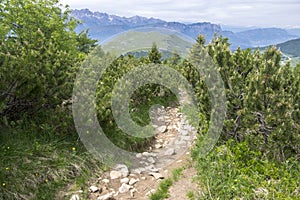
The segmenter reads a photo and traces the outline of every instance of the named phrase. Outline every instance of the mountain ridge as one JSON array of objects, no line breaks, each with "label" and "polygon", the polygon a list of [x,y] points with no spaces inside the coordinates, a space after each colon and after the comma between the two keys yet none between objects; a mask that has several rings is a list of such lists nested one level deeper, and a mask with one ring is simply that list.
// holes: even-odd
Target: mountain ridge
[{"label": "mountain ridge", "polygon": [[194,39],[200,34],[204,35],[208,43],[216,34],[228,37],[232,49],[236,49],[238,47],[245,48],[260,47],[284,42],[290,40],[300,38],[296,35],[293,35],[287,30],[279,28],[258,28],[236,32],[228,30],[222,30],[221,25],[215,24],[208,22],[185,23],[177,22],[168,22],[160,19],[143,17],[141,16],[123,17],[116,15],[111,15],[97,11],[93,12],[88,9],[72,10],[71,16],[83,22],[78,26],[77,31],[79,32],[88,29],[91,37],[100,41],[100,43],[116,35],[126,31],[138,28],[159,28],[168,29],[185,35],[193,39]]},{"label": "mountain ridge", "polygon": [[168,22],[160,19],[152,18],[148,18],[139,16],[127,17],[122,17],[115,15],[110,15],[106,13],[102,13],[97,11],[93,12],[87,9],[83,9],[79,10],[75,9],[76,10],[72,10],[72,16],[78,19],[84,23],[78,27],[78,31],[81,31],[85,29],[89,29],[91,36],[101,41],[105,40],[116,34],[136,28],[141,28],[148,27],[169,29],[186,35],[192,38],[198,37],[199,32],[206,36],[207,40],[211,40],[215,33],[220,33],[222,30],[220,25],[209,23],[211,22],[199,22],[190,24],[186,24],[179,22]]}]

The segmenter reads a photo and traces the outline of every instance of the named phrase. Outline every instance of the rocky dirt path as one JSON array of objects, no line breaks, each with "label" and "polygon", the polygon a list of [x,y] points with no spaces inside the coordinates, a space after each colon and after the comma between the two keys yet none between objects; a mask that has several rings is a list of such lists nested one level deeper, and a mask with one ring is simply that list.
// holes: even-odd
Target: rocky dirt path
[{"label": "rocky dirt path", "polygon": [[[185,194],[189,191],[197,191],[197,186],[191,179],[197,174],[191,163],[189,154],[190,148],[196,136],[196,131],[194,127],[190,126],[184,116],[180,113],[178,108],[166,107],[153,107],[150,112],[150,117],[154,125],[156,133],[154,144],[150,147],[148,151],[141,153],[137,153],[136,156],[140,161],[141,167],[130,169],[124,164],[117,164],[112,170],[105,173],[89,188],[89,199],[94,200],[118,200],[135,199],[139,200],[148,199],[151,193],[155,192],[161,180],[172,176],[172,171],[177,168],[185,166],[180,179],[172,185],[169,191],[170,195],[169,200],[175,200],[188,199]],[[73,194],[70,200],[79,200],[79,195]]]}]

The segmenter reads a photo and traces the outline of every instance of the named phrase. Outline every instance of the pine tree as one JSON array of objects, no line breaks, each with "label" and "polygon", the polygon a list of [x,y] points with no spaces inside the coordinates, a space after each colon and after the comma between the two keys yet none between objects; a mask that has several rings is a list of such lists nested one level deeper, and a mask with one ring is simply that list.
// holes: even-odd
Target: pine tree
[{"label": "pine tree", "polygon": [[175,50],[174,50],[170,58],[169,59],[169,63],[174,66],[178,65],[181,59],[181,58],[177,51]]},{"label": "pine tree", "polygon": [[[197,55],[201,54],[201,49],[207,51],[216,65],[217,65],[225,86],[227,102],[227,111],[223,129],[223,139],[227,139],[234,138],[239,141],[247,140],[252,148],[258,149],[270,156],[279,160],[283,160],[289,157],[300,153],[299,114],[299,71],[300,65],[293,70],[289,64],[281,65],[281,52],[274,47],[267,49],[262,54],[259,50],[252,52],[250,49],[242,50],[239,47],[233,54],[229,47],[228,39],[220,37],[214,38],[210,44],[206,45],[203,38],[200,35],[191,51],[190,56],[192,63],[201,63],[201,58]],[[205,88],[206,83],[201,77],[197,83],[195,89],[199,103],[200,111],[209,119],[211,111],[207,88]],[[192,71],[189,67],[185,67],[184,73],[191,83],[196,76],[191,76]]]},{"label": "pine tree", "polygon": [[161,54],[158,49],[156,43],[153,43],[152,47],[149,53],[148,58],[150,62],[157,64],[161,63],[161,56],[162,58]]}]

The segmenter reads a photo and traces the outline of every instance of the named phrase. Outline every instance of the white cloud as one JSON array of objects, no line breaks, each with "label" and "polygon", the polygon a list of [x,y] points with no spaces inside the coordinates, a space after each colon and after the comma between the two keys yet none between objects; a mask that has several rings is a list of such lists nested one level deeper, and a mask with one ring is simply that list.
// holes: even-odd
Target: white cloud
[{"label": "white cloud", "polygon": [[239,0],[216,0],[212,1],[196,0],[121,0],[117,1],[105,0],[62,0],[62,4],[69,4],[73,8],[88,8],[94,11],[106,12],[110,14],[114,14],[123,16],[127,16],[139,15],[147,17],[154,17],[163,19],[169,21],[200,22],[206,21],[225,24],[249,26],[262,26],[266,27],[273,26],[284,27],[289,25],[292,26],[300,26],[300,0],[288,0],[284,1],[274,0],[247,0],[243,1]]}]

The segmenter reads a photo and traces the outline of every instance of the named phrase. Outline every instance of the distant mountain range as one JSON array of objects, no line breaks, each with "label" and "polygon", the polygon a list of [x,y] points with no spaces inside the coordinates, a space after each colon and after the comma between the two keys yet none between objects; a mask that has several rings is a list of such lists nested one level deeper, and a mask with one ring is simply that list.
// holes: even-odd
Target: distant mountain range
[{"label": "distant mountain range", "polygon": [[167,22],[159,19],[140,17],[142,16],[134,16],[129,18],[113,15],[109,15],[105,13],[96,12],[92,12],[86,8],[81,10],[72,10],[72,16],[82,21],[83,23],[79,28],[79,30],[83,30],[88,28],[92,37],[97,39],[102,42],[114,35],[122,32],[137,28],[144,28],[148,27],[159,28],[163,28],[179,32],[188,36],[195,39],[198,35],[200,33],[204,34],[209,41],[213,37],[214,33],[220,33],[222,28],[218,25],[209,23],[203,23],[185,24],[177,22]]},{"label": "distant mountain range", "polygon": [[292,29],[287,29],[288,33],[292,35],[297,35],[300,39],[300,28],[290,28]]},{"label": "distant mountain range", "polygon": [[122,17],[99,12],[93,12],[87,9],[83,9],[79,10],[72,10],[72,16],[83,22],[77,29],[77,31],[88,29],[92,38],[98,39],[100,43],[110,38],[115,35],[132,29],[141,28],[165,28],[188,36],[194,40],[199,34],[203,34],[209,42],[214,36],[216,34],[228,37],[231,44],[231,48],[236,49],[239,45],[241,48],[256,47],[260,47],[280,43],[293,39],[300,38],[296,29],[291,32],[278,28],[268,28],[254,29],[238,32],[222,30],[221,26],[207,22],[203,22],[187,24],[176,22],[167,22],[163,20],[152,18],[147,18],[139,16],[128,17]]},{"label": "distant mountain range", "polygon": [[236,44],[240,44],[240,46],[250,47],[254,47],[265,46],[284,42],[293,39],[298,38],[298,36],[289,34],[286,30],[278,28],[258,28],[260,29],[255,29],[239,32],[233,33],[232,31],[228,36],[228,34],[227,30],[222,32],[224,37],[228,37],[230,41]]}]

